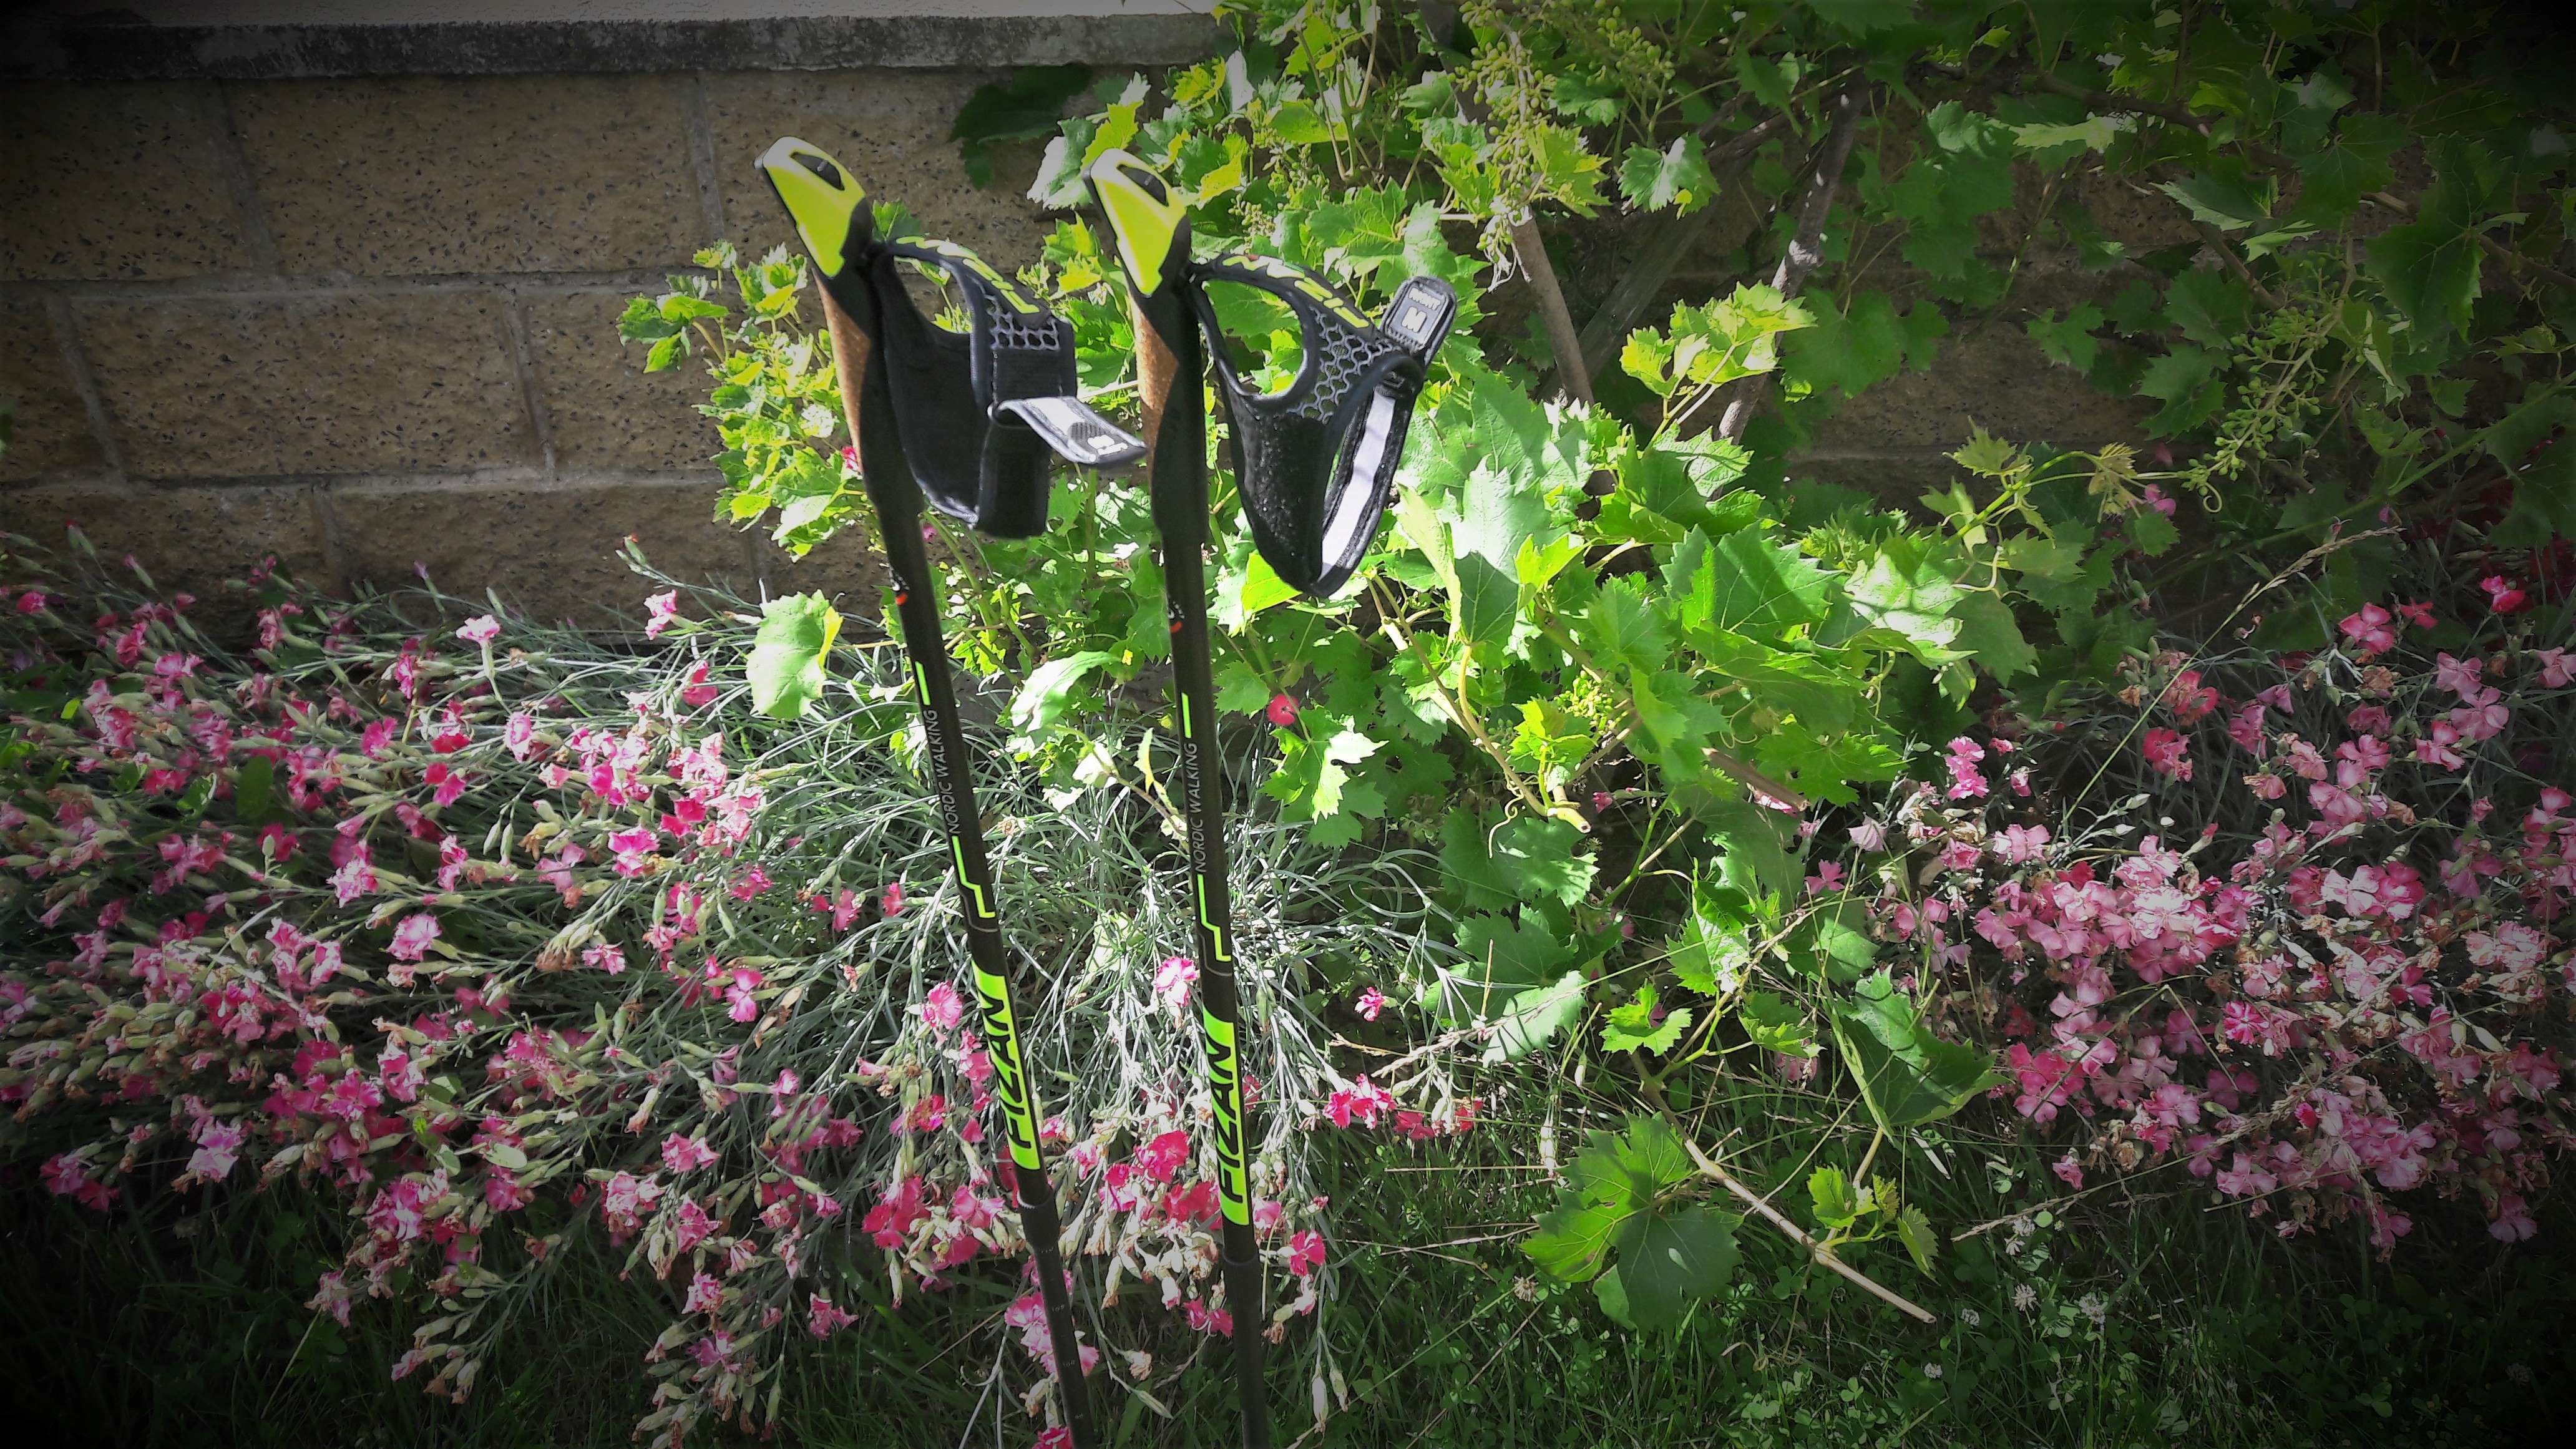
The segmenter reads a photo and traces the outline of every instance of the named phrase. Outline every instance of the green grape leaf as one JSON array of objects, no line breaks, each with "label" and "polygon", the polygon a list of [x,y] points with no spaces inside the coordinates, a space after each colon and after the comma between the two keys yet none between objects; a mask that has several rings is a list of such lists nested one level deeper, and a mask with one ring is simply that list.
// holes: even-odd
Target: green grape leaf
[{"label": "green grape leaf", "polygon": [[2090,334],[2105,322],[2105,315],[2096,304],[2085,302],[2071,309],[2063,319],[2042,313],[2025,323],[2025,331],[2052,361],[2089,374],[2098,355],[2099,342]]},{"label": "green grape leaf", "polygon": [[[1896,374],[1904,362],[1911,336],[1888,294],[1869,291],[1850,298],[1842,311],[1828,305],[1814,309],[1814,326],[1790,337],[1783,347],[1783,374],[1819,389],[1831,388],[1850,398]],[[1939,318],[1938,308],[1918,307],[1915,311]]]},{"label": "green grape leaf", "polygon": [[1949,1116],[1977,1093],[2003,1080],[1986,1054],[1974,1048],[1941,1040],[1920,1020],[1912,999],[1895,988],[1887,972],[1879,972],[1858,982],[1851,997],[1835,1006],[1835,1037],[1874,1118],[1889,1132]]},{"label": "green grape leaf", "polygon": [[1804,879],[1800,861],[1783,843],[1783,823],[1791,818],[1746,800],[1712,801],[1698,811],[1708,826],[1711,838],[1724,847],[1723,867],[1728,885],[1747,892],[1771,891],[1785,901],[1796,899]]},{"label": "green grape leaf", "polygon": [[1863,1205],[1845,1173],[1837,1167],[1823,1166],[1810,1173],[1807,1185],[1816,1220],[1829,1231],[1849,1228],[1862,1214]]},{"label": "green grape leaf", "polygon": [[267,756],[255,756],[245,761],[236,772],[234,784],[235,810],[241,820],[249,824],[263,823],[270,817],[274,800],[274,764]]},{"label": "green grape leaf", "polygon": [[1597,592],[1581,619],[1581,633],[1597,667],[1606,672],[1627,669],[1651,673],[1669,663],[1673,654],[1672,640],[1649,594],[1649,582],[1641,576],[1629,575],[1618,577]]},{"label": "green grape leaf", "polygon": [[1909,1205],[1902,1209],[1896,1220],[1897,1235],[1917,1269],[1928,1277],[1933,1275],[1938,1246],[1938,1239],[1927,1217],[1919,1207]]},{"label": "green grape leaf", "polygon": [[1618,174],[1622,194],[1631,205],[1646,211],[1660,211],[1670,207],[1683,216],[1707,206],[1716,196],[1717,183],[1705,162],[1704,144],[1696,133],[1686,132],[1661,151],[1642,145],[1629,148]]},{"label": "green grape leaf", "polygon": [[1727,1287],[1741,1258],[1734,1234],[1736,1218],[1695,1204],[1670,1214],[1648,1213],[1631,1215],[1619,1228],[1617,1275],[1629,1325],[1641,1331],[1655,1332],[1679,1326],[1691,1303],[1711,1298]]},{"label": "green grape leaf", "polygon": [[1671,948],[1670,963],[1678,984],[1701,995],[1725,1000],[1740,991],[1755,962],[1746,935],[1749,926],[1743,913],[1730,903],[1730,894],[1712,882],[1694,879],[1690,914],[1684,920],[1682,935]]},{"label": "green grape leaf", "polygon": [[1221,713],[1255,714],[1264,712],[1275,692],[1267,680],[1242,658],[1229,658],[1215,672],[1216,705]]},{"label": "green grape leaf", "polygon": [[1962,594],[1922,541],[1902,533],[1887,540],[1864,568],[1847,583],[1847,591],[1854,614],[1868,625],[1885,631],[1926,663],[1937,667],[1958,657],[1947,648],[1962,626],[1950,613]]},{"label": "green grape leaf", "polygon": [[2179,538],[2179,532],[2175,524],[2158,509],[2142,506],[2132,510],[2126,517],[2126,525],[2130,538],[2142,552],[2150,556],[2162,556]]},{"label": "green grape leaf", "polygon": [[1964,594],[1950,613],[1962,625],[1952,645],[1969,654],[1997,680],[2008,681],[2020,673],[2036,673],[2039,654],[2026,640],[2010,608],[2001,598],[1989,593]]},{"label": "green grape leaf", "polygon": [[949,137],[960,143],[962,160],[970,184],[980,189],[992,184],[990,146],[998,142],[1035,139],[1056,134],[1065,103],[1089,86],[1091,71],[1082,64],[1019,67],[1007,80],[979,87],[958,110]]},{"label": "green grape leaf", "polygon": [[1607,1012],[1602,1041],[1604,1051],[1640,1050],[1659,1056],[1673,1050],[1693,1020],[1690,1008],[1668,1009],[1658,1017],[1656,988],[1648,984],[1640,986],[1634,999]]},{"label": "green grape leaf", "polygon": [[1749,1039],[1762,1049],[1798,1058],[1814,1058],[1819,1049],[1804,1011],[1797,1003],[1774,993],[1754,991],[1746,993],[1737,1008],[1737,1016]]},{"label": "green grape leaf", "polygon": [[2231,271],[2219,268],[2188,270],[2174,280],[2165,299],[2165,312],[2188,340],[2225,352],[2248,326],[2251,313],[2251,289]]},{"label": "green grape leaf", "polygon": [[2164,401],[2165,406],[2146,423],[2150,435],[2172,436],[2190,431],[2215,414],[2224,397],[2220,376],[2228,362],[2223,353],[2185,345],[2152,360],[2137,385],[2139,394]]},{"label": "green grape leaf", "polygon": [[1117,656],[1106,651],[1086,650],[1048,661],[1031,671],[1014,695],[1009,708],[1015,748],[1027,749],[1042,741],[1072,708],[1086,679]]},{"label": "green grape leaf", "polygon": [[1754,528],[1733,532],[1713,542],[1696,527],[1675,548],[1667,567],[1665,582],[1672,609],[1685,631],[1695,637],[1712,630],[1774,633],[1823,620],[1834,579],[1791,548],[1773,543]]},{"label": "green grape leaf", "polygon": [[796,718],[825,691],[829,679],[824,665],[843,620],[820,593],[804,593],[767,601],[746,668],[755,707],[762,715],[783,719]]}]

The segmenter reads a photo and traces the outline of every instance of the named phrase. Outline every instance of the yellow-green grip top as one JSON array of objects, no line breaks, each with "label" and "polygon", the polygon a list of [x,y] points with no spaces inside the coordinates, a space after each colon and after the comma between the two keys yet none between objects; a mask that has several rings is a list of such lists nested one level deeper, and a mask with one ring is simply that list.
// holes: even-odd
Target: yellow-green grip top
[{"label": "yellow-green grip top", "polygon": [[860,228],[865,192],[847,171],[818,147],[795,137],[782,137],[761,156],[759,165],[789,212],[807,250],[824,277],[838,277],[846,268],[851,239]]},{"label": "yellow-green grip top", "polygon": [[1138,158],[1123,149],[1110,149],[1088,171],[1088,180],[1108,218],[1131,281],[1142,295],[1158,295],[1188,257],[1179,254],[1186,246],[1186,209],[1167,184]]}]

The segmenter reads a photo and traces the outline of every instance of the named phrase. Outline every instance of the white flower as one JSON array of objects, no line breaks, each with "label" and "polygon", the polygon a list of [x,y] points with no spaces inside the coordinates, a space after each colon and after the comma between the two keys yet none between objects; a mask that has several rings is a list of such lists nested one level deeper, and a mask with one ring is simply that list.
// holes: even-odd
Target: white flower
[{"label": "white flower", "polygon": [[2012,1296],[2013,1307],[2027,1315],[2035,1306],[2038,1298],[2035,1291],[2027,1282],[2015,1286]]},{"label": "white flower", "polygon": [[2077,1300],[2076,1307],[2098,1328],[2106,1322],[2108,1303],[2097,1294],[2087,1294]]}]

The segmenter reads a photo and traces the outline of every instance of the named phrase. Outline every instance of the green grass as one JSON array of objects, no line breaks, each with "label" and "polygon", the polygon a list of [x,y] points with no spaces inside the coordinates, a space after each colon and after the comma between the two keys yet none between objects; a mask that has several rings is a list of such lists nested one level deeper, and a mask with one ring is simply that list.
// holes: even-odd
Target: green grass
[{"label": "green grass", "polygon": [[[2033,1211],[2026,1234],[2002,1227],[1946,1248],[1933,1279],[1881,1244],[1851,1250],[1859,1267],[1941,1315],[1926,1328],[1797,1260],[1783,1238],[1752,1224],[1738,1281],[1672,1335],[1639,1338],[1609,1324],[1584,1286],[1547,1283],[1517,1245],[1549,1193],[1508,1115],[1493,1130],[1426,1150],[1336,1134],[1316,1157],[1319,1189],[1335,1200],[1337,1295],[1272,1355],[1272,1405],[1281,1443],[1421,1449],[1571,1446],[1950,1444],[2276,1446],[2543,1442],[2576,1284],[2557,1245],[2576,1229],[2561,1204],[2531,1246],[2498,1250],[2469,1221],[2427,1224],[2388,1267],[2342,1235],[2286,1244],[2197,1193]],[[644,1402],[638,1360],[666,1313],[651,1285],[621,1283],[608,1263],[574,1263],[517,1327],[469,1404],[452,1407],[387,1378],[406,1336],[377,1304],[343,1333],[300,1306],[325,1257],[312,1208],[290,1189],[236,1195],[188,1214],[165,1208],[104,1233],[25,1182],[0,1195],[0,1295],[9,1306],[10,1413],[62,1442],[198,1445],[622,1445]],[[990,1273],[892,1310],[872,1284],[874,1322],[790,1363],[780,1442],[851,1447],[1028,1442],[1029,1424],[1006,1389],[989,1387],[1009,1279]],[[1231,1438],[1231,1394],[1218,1344],[1156,1314],[1118,1314],[1122,1340],[1154,1351],[1153,1400],[1102,1383],[1100,1402],[1113,1445],[1201,1445]],[[1913,1197],[1950,1233],[2056,1196],[2034,1156],[2016,1147],[1968,1154],[1961,1129],[1950,1154],[1989,1166],[1942,1181],[1919,1155],[1904,1164]],[[1737,1154],[1742,1169],[1783,1171],[1855,1144],[1790,1129]],[[1337,1368],[1352,1402],[1315,1425],[1313,1378]]]}]

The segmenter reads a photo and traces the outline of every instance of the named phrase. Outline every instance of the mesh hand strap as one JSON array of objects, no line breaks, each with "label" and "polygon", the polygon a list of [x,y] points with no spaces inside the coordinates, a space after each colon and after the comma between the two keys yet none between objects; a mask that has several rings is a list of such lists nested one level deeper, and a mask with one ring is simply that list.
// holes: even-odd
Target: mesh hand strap
[{"label": "mesh hand strap", "polygon": [[[1256,545],[1282,579],[1310,596],[1327,596],[1340,589],[1370,547],[1392,494],[1394,475],[1428,359],[1445,335],[1456,305],[1449,287],[1432,277],[1416,277],[1401,287],[1383,326],[1366,319],[1341,291],[1297,267],[1274,258],[1238,252],[1192,266],[1190,294],[1218,363],[1216,372],[1229,413],[1232,459]],[[1303,357],[1297,377],[1280,393],[1264,396],[1246,383],[1223,354],[1222,335],[1207,287],[1220,281],[1250,286],[1280,299],[1298,318]]]},{"label": "mesh hand strap", "polygon": [[[1078,400],[1072,327],[964,247],[941,241],[863,243],[859,259],[878,301],[875,343],[887,351],[889,377],[914,475],[933,506],[997,537],[1029,537],[1045,530],[1053,452],[1085,466],[1114,466],[1140,457],[1144,446]],[[899,263],[908,259],[939,267],[964,301],[971,330],[953,333],[924,317],[903,286]]]}]

